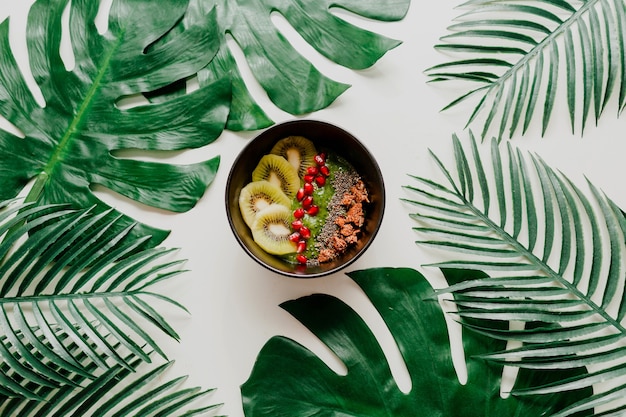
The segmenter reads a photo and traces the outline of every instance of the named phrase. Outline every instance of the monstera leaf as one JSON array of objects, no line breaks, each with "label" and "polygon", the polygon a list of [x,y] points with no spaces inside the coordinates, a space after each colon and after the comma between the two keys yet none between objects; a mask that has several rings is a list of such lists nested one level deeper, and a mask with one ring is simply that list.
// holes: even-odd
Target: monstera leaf
[{"label": "monstera leaf", "polygon": [[215,9],[220,30],[221,46],[216,56],[207,67],[198,74],[200,85],[210,84],[226,76],[230,76],[233,84],[233,99],[227,127],[232,130],[250,130],[268,127],[272,122],[250,95],[238,69],[237,64],[226,43],[226,34],[231,36],[242,50],[251,71],[256,79],[265,90],[273,103],[283,110],[292,114],[304,114],[326,107],[350,86],[327,78],[287,40],[272,21],[271,14],[276,13],[282,15],[304,40],[325,57],[342,66],[353,69],[362,69],[370,67],[389,50],[397,46],[400,42],[368,31],[351,24],[332,13],[332,8],[343,9],[362,17],[384,21],[398,21],[407,14],[410,0],[358,1],[351,0],[306,2],[299,0],[262,1],[256,0],[191,0],[190,7],[181,26],[185,27],[206,19],[205,15]]},{"label": "monstera leaf", "polygon": [[[626,299],[623,289],[626,266],[626,221],[623,211],[593,185],[585,192],[534,155],[527,156],[510,145],[502,148],[492,141],[490,158],[486,162],[474,140],[470,141],[471,155],[467,154],[459,139],[454,137],[455,171],[448,170],[442,161],[434,157],[445,178],[442,182],[415,176],[418,185],[406,187],[413,198],[405,200],[419,208],[412,216],[420,225],[415,229],[424,237],[419,244],[449,250],[451,256],[434,266],[490,271],[491,278],[472,280],[441,290],[439,294],[452,293],[458,305],[464,307],[459,313],[462,318],[509,320],[527,324],[524,328],[493,330],[480,325],[472,325],[473,329],[494,338],[515,341],[520,347],[488,355],[488,360],[532,370],[565,369],[587,366],[593,369],[589,374],[516,390],[517,395],[546,394],[593,386],[595,393],[554,414],[560,417],[602,406],[602,416],[623,415],[626,404],[624,400],[626,363],[624,354]],[[538,321],[547,324],[538,328],[532,325]]]},{"label": "monstera leaf", "polygon": [[[375,337],[361,318],[343,302],[331,296],[318,294],[285,303],[283,307],[319,338],[347,368],[347,375],[338,375],[307,348],[285,337],[274,337],[261,349],[250,378],[241,386],[246,417],[273,416],[359,416],[378,417],[452,416],[459,417],[510,416],[540,416],[563,407],[579,398],[591,395],[591,389],[583,389],[577,392],[543,397],[529,401],[513,397],[503,399],[500,394],[502,365],[488,363],[472,357],[505,348],[504,342],[482,337],[467,331],[463,335],[463,345],[467,359],[468,380],[465,386],[459,383],[452,362],[446,324],[439,303],[425,300],[434,290],[419,272],[404,268],[379,268],[354,272],[348,274],[364,291],[378,311],[394,337],[410,376],[411,390],[406,393],[400,390],[393,377],[384,354]],[[579,370],[557,370],[540,373],[522,370],[517,377],[515,387],[520,388],[584,374]],[[492,324],[495,330],[508,328],[508,324],[502,321]],[[461,275],[453,271],[445,271],[452,281]],[[469,277],[485,276],[481,273],[469,272]]]},{"label": "monstera leaf", "polygon": [[[194,74],[211,60],[219,47],[215,12],[206,14],[200,24],[190,27],[164,43],[154,44],[176,25],[184,14],[188,4],[187,0],[145,1],[114,0],[111,6],[107,33],[99,34],[94,22],[99,6],[99,1],[79,0],[70,2],[70,36],[75,65],[67,70],[59,52],[62,35],[62,14],[69,0],[39,0],[30,8],[27,30],[27,41],[30,69],[45,101],[43,106],[37,102],[20,72],[9,45],[9,20],[0,23],[0,113],[23,134],[24,138],[0,130],[0,200],[13,198],[34,178],[27,200],[41,204],[69,203],[82,208],[93,207],[99,213],[109,209],[94,193],[93,188],[100,186],[146,205],[177,212],[191,209],[213,179],[219,163],[219,158],[188,165],[177,165],[130,158],[119,152],[167,151],[201,147],[215,140],[223,130],[227,117],[230,99],[230,81],[223,79],[190,93],[161,102],[125,108],[119,102],[124,98],[164,87]],[[138,223],[131,234],[152,234],[151,245],[157,245],[167,233]],[[116,222],[118,231],[136,222],[123,214]],[[109,216],[120,216],[114,209]]]},{"label": "monstera leaf", "polygon": [[92,210],[71,210],[67,206],[6,203],[0,204],[0,236],[5,237],[0,244],[0,365],[0,395],[36,401],[43,401],[40,390],[77,386],[74,376],[87,380],[95,378],[94,370],[108,370],[114,367],[132,368],[125,356],[150,362],[150,350],[167,357],[150,334],[150,329],[160,331],[177,340],[178,334],[156,310],[171,305],[186,311],[179,303],[152,290],[156,284],[181,274],[180,260],[169,260],[172,250],[162,248],[140,249],[149,236],[138,239],[132,238],[132,225],[118,234],[109,233],[115,222],[106,220],[108,213],[92,214]]},{"label": "monstera leaf", "polygon": [[[18,415],[24,417],[69,416],[76,417],[87,416],[125,416],[132,415],[171,416],[176,415],[180,416],[205,415],[210,411],[215,409],[219,405],[197,405],[211,390],[202,390],[198,387],[188,388],[178,388],[185,376],[164,381],[166,372],[174,362],[169,362],[154,368],[147,372],[143,372],[142,361],[131,354],[124,359],[128,366],[117,365],[98,374],[94,379],[87,379],[83,376],[77,375],[72,376],[73,385],[65,385],[61,387],[41,387],[37,393],[44,401],[21,398],[11,398],[0,394],[0,415],[7,417]],[[78,355],[85,365],[90,365],[96,373],[98,368],[83,355]],[[69,346],[70,351],[79,350],[74,344]]]},{"label": "monstera leaf", "polygon": [[497,138],[512,136],[520,127],[525,133],[535,116],[541,116],[543,133],[547,129],[555,102],[559,98],[566,100],[573,133],[578,128],[582,134],[591,113],[597,121],[609,103],[612,95],[617,94],[618,113],[626,107],[626,5],[623,0],[554,1],[536,0],[521,3],[513,0],[468,0],[461,6],[466,10],[449,29],[451,34],[444,36],[437,48],[453,55],[453,60],[427,69],[432,81],[458,81],[471,85],[465,93],[446,107],[450,108],[473,96],[478,98],[468,125],[481,118],[483,138],[487,137],[490,127]]}]

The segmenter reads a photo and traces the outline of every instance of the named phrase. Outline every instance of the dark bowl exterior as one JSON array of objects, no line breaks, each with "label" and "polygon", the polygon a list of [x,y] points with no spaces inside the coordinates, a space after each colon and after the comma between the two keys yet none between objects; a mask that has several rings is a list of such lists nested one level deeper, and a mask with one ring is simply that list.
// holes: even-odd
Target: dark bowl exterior
[{"label": "dark bowl exterior", "polygon": [[[319,277],[336,272],[354,262],[369,247],[377,233],[382,221],[385,205],[385,190],[382,174],[378,165],[373,157],[360,141],[346,131],[332,124],[313,120],[297,120],[276,125],[264,131],[251,141],[240,153],[234,162],[227,180],[226,191],[226,208],[229,224],[237,240],[242,247],[253,259],[266,268],[282,275],[298,278],[308,278]],[[251,174],[263,155],[268,154],[273,146],[278,140],[291,135],[300,135],[312,140],[318,149],[328,149],[350,162],[361,176],[368,189],[370,201],[366,209],[366,218],[362,234],[357,244],[349,248],[343,255],[332,261],[315,266],[306,267],[289,263],[264,251],[254,241],[250,230],[243,220],[239,207],[239,195],[242,188],[251,181]]]}]

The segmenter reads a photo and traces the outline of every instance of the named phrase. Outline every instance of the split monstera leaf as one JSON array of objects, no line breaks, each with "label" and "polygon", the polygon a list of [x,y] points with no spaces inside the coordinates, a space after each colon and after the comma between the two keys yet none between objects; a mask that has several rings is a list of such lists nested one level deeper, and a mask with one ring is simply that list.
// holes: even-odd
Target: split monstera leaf
[{"label": "split monstera leaf", "polygon": [[[274,123],[251,96],[232,53],[227,44],[227,35],[233,39],[241,50],[253,75],[275,105],[288,113],[297,115],[309,113],[327,107],[350,86],[328,78],[300,53],[282,33],[272,19],[274,14],[280,14],[302,38],[323,56],[344,67],[357,70],[371,67],[388,51],[398,46],[401,42],[358,27],[335,15],[332,10],[343,10],[360,17],[388,22],[401,20],[407,13],[411,0],[356,1],[352,0],[331,1],[325,0],[304,2],[300,0],[191,0],[188,11],[180,25],[180,29],[192,26],[206,19],[206,14],[216,10],[219,33],[220,47],[215,58],[197,75],[200,85],[210,84],[224,77],[231,77],[233,88],[233,97],[227,125],[229,130],[252,130],[266,127]],[[183,89],[179,88],[175,93],[180,94]]]},{"label": "split monstera leaf", "polygon": [[[467,417],[502,416],[538,416],[555,411],[592,394],[590,387],[577,390],[574,395],[560,394],[535,398],[511,396],[505,399],[500,395],[503,365],[484,361],[481,357],[506,347],[506,342],[483,337],[467,329],[463,333],[463,347],[466,353],[468,381],[464,385],[459,382],[453,366],[444,314],[436,300],[425,300],[433,294],[433,288],[419,272],[405,268],[379,268],[352,272],[348,274],[366,294],[391,332],[406,365],[410,380],[410,391],[401,391],[391,372],[388,362],[376,338],[361,317],[341,301],[328,295],[318,294],[287,302],[281,305],[325,344],[347,368],[347,374],[339,375],[307,348],[286,337],[273,337],[261,350],[249,379],[241,386],[246,417],[278,417],[314,415],[389,417],[452,416]],[[514,390],[551,382],[556,379],[574,377],[585,374],[583,369],[549,371],[541,373],[521,369],[514,385]],[[485,277],[481,272],[461,273],[446,269],[445,274],[451,284],[463,279]],[[505,320],[485,324],[495,330],[509,328]]]},{"label": "split monstera leaf", "polygon": [[[100,3],[93,1],[41,0],[34,3],[29,13],[27,44],[31,70],[46,103],[42,107],[29,89],[11,52],[8,19],[0,25],[0,112],[24,137],[0,130],[0,200],[15,197],[30,181],[34,182],[27,200],[43,204],[68,202],[84,208],[96,205],[97,212],[109,209],[92,191],[95,186],[101,186],[140,203],[179,213],[191,209],[213,179],[219,164],[219,158],[188,165],[148,162],[121,156],[122,151],[169,151],[201,147],[215,140],[227,124],[230,129],[257,129],[271,123],[249,96],[225,41],[227,31],[235,38],[252,64],[253,72],[273,100],[287,111],[298,114],[313,111],[328,105],[348,87],[328,79],[293,49],[270,21],[271,12],[278,10],[301,31],[304,37],[328,57],[352,68],[372,66],[386,51],[400,43],[355,27],[332,15],[328,9],[332,6],[347,9],[364,16],[386,20],[398,20],[406,13],[409,2],[342,4],[319,2],[302,5],[291,0],[272,5],[242,1],[223,4],[206,1],[169,0],[161,2],[115,0],[110,10],[108,31],[100,35],[94,23]],[[70,39],[76,66],[67,70],[59,52],[62,32],[62,12],[70,5]],[[153,235],[151,244],[158,244],[168,233],[140,223],[133,233]],[[122,99],[140,94],[150,97],[151,103],[125,109],[118,106]],[[201,88],[189,93],[183,90],[186,80],[195,75],[199,77]],[[134,223],[132,219],[122,215],[120,226]]]}]

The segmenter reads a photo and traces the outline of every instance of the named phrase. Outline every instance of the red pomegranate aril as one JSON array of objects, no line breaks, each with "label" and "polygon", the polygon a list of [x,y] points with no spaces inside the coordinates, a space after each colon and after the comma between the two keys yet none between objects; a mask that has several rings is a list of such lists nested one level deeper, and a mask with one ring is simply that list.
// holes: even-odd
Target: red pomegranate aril
[{"label": "red pomegranate aril", "polygon": [[289,236],[289,240],[294,243],[297,243],[301,241],[301,237],[299,232],[294,232]]},{"label": "red pomegranate aril", "polygon": [[325,177],[320,175],[321,176],[317,176],[315,179],[316,184],[320,187],[324,186],[326,182],[326,178]]},{"label": "red pomegranate aril", "polygon": [[303,188],[304,190],[305,195],[307,195],[309,196],[313,194],[314,190],[313,184],[310,182],[306,182],[308,183],[305,183]]},{"label": "red pomegranate aril", "polygon": [[304,217],[305,211],[303,208],[296,208],[298,209],[294,210],[293,215],[296,219],[300,219]]},{"label": "red pomegranate aril", "polygon": [[296,195],[296,199],[301,202],[305,195],[304,188],[300,188],[297,192]]},{"label": "red pomegranate aril", "polygon": [[300,219],[293,221],[291,224],[292,229],[298,231],[303,227],[303,223]]},{"label": "red pomegranate aril", "polygon": [[305,240],[310,238],[311,237],[311,233],[310,229],[305,226],[302,226],[299,231],[302,238],[305,239]]},{"label": "red pomegranate aril", "polygon": [[317,215],[319,211],[319,207],[315,205],[312,205],[306,212],[308,215],[313,216]]},{"label": "red pomegranate aril", "polygon": [[315,175],[309,174],[305,175],[304,175],[303,179],[305,183],[312,183],[314,181]]},{"label": "red pomegranate aril", "polygon": [[321,166],[325,164],[325,156],[321,156],[324,154],[317,154],[319,155],[315,155],[314,158],[315,163],[319,166]]},{"label": "red pomegranate aril", "polygon": [[307,246],[305,241],[301,240],[297,242],[297,247],[296,251],[297,253],[301,253],[305,251]]},{"label": "red pomegranate aril", "polygon": [[301,264],[305,264],[307,263],[307,259],[306,256],[302,255],[303,254],[298,254],[296,257],[297,262]]},{"label": "red pomegranate aril", "polygon": [[312,175],[317,175],[319,170],[318,169],[316,166],[312,166],[307,168],[307,174]]},{"label": "red pomegranate aril", "polygon": [[328,177],[330,174],[330,168],[329,170],[328,166],[324,165],[319,168],[319,172],[326,177]]},{"label": "red pomegranate aril", "polygon": [[313,202],[313,198],[311,195],[307,195],[302,201],[302,207],[306,210],[310,208],[312,206]]}]

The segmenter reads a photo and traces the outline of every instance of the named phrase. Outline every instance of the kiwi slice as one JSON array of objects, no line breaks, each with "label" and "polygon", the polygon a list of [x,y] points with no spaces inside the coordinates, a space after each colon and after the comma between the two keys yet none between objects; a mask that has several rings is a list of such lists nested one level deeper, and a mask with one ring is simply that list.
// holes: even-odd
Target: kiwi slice
[{"label": "kiwi slice", "polygon": [[290,227],[291,217],[291,210],[283,205],[277,204],[272,204],[258,212],[251,228],[253,239],[260,247],[268,253],[275,255],[283,255],[296,252],[296,245],[288,239],[292,232]]},{"label": "kiwi slice", "polygon": [[270,152],[272,154],[279,155],[285,158],[297,171],[301,179],[306,173],[307,168],[315,165],[314,156],[318,153],[312,141],[302,136],[289,136],[278,141],[273,147]]},{"label": "kiwi slice", "polygon": [[258,212],[272,204],[279,204],[289,208],[291,201],[279,187],[267,181],[263,180],[248,183],[241,191],[239,197],[239,206],[243,218],[246,224],[251,227]]},{"label": "kiwi slice", "polygon": [[300,186],[300,178],[296,169],[292,167],[286,159],[280,156],[273,154],[269,154],[263,156],[252,173],[252,181],[258,181],[265,180],[277,186],[290,198],[294,197]]}]

